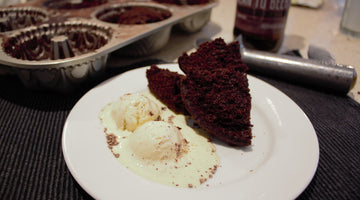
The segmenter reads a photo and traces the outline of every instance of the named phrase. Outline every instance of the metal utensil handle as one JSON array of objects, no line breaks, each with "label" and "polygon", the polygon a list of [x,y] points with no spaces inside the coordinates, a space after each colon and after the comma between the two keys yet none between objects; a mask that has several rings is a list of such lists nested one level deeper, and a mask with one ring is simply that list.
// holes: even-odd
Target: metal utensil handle
[{"label": "metal utensil handle", "polygon": [[250,70],[272,76],[293,81],[300,83],[322,88],[339,93],[347,93],[355,84],[357,77],[354,67],[350,66],[336,65],[330,64],[326,65],[316,60],[310,60],[291,56],[246,49],[240,43],[240,51],[243,62],[249,66]]}]

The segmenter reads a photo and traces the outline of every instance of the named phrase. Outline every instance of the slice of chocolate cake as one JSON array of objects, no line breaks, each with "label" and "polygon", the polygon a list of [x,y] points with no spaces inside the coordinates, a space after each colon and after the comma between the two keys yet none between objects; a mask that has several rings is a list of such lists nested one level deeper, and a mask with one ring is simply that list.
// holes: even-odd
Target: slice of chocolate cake
[{"label": "slice of chocolate cake", "polygon": [[179,66],[184,73],[187,74],[191,71],[195,70],[204,69],[210,70],[218,68],[236,68],[237,71],[245,72],[249,69],[242,61],[241,59],[239,43],[237,41],[229,44],[226,44],[223,39],[218,38],[211,42],[206,42],[200,45],[196,52],[194,52],[189,55],[185,53],[181,56],[178,59]]},{"label": "slice of chocolate cake", "polygon": [[198,70],[190,71],[186,79],[183,80],[181,86],[181,95],[186,108],[196,122],[204,129],[219,139],[232,145],[241,146],[246,146],[251,144],[252,135],[250,119],[251,97],[249,93],[248,82],[246,74],[235,70],[234,68],[218,68],[220,69],[206,70]]},{"label": "slice of chocolate cake", "polygon": [[185,106],[196,122],[210,133],[220,139],[230,144],[240,146],[250,145],[252,137],[250,118],[251,98],[249,91],[246,71],[249,69],[241,60],[240,48],[238,42],[226,44],[223,39],[219,38],[212,41],[201,44],[197,50],[189,55],[185,53],[178,59],[179,66],[186,75],[186,79],[182,81],[181,93]]},{"label": "slice of chocolate cake", "polygon": [[250,119],[251,101],[248,84],[247,73],[248,67],[242,62],[238,43],[236,42],[227,45],[221,38],[216,40],[202,44],[197,51],[189,55],[185,53],[178,59],[179,67],[183,70],[186,75],[181,75],[175,72],[153,66],[147,71],[147,76],[150,90],[155,96],[166,104],[171,109],[179,113],[189,113],[198,124],[212,135],[229,144],[239,146],[246,146],[251,144],[252,135]]},{"label": "slice of chocolate cake", "polygon": [[185,78],[185,76],[177,73],[176,72],[172,72],[167,69],[162,69],[156,66],[157,65],[152,65],[146,72],[146,76],[148,80],[148,87],[154,96],[155,96],[172,110],[177,113],[184,114],[188,114],[185,108],[180,95],[180,84],[181,80]]}]

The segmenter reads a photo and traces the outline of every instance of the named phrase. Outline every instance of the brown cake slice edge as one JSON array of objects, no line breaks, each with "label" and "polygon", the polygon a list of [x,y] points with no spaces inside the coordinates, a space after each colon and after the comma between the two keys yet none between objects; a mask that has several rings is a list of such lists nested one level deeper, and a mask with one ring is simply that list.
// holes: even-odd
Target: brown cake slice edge
[{"label": "brown cake slice edge", "polygon": [[246,146],[251,145],[252,136],[250,119],[251,101],[251,97],[249,91],[247,76],[245,73],[237,71],[233,68],[218,68],[220,69],[208,70],[197,70],[191,71],[181,83],[181,96],[187,110],[193,118],[201,127],[220,140],[232,145],[239,146]]},{"label": "brown cake slice edge", "polygon": [[182,71],[186,74],[190,73],[191,71],[198,70],[205,70],[203,69],[210,70],[220,68],[235,68],[237,71],[246,72],[248,69],[247,65],[243,63],[241,59],[240,48],[238,41],[228,44],[221,38],[216,38],[218,39],[201,44],[197,50],[189,55],[187,53],[183,53],[178,59],[179,66]]},{"label": "brown cake slice edge", "polygon": [[160,68],[156,65],[152,65],[146,72],[146,76],[148,81],[148,87],[152,94],[165,104],[168,108],[177,113],[182,114],[188,115],[188,113],[184,106],[180,93],[180,81],[186,77],[176,72],[173,72],[167,69]]}]

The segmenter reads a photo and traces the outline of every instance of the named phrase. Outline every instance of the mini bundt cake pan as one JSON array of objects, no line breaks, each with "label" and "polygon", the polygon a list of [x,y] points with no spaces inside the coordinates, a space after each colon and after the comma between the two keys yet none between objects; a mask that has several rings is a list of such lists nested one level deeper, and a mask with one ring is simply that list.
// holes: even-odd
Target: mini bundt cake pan
[{"label": "mini bundt cake pan", "polygon": [[[38,27],[31,27],[17,32],[2,40],[1,45],[3,47],[0,55],[0,59],[7,62],[6,64],[12,66],[11,70],[17,75],[27,88],[38,89],[55,90],[63,92],[67,92],[75,89],[83,83],[87,82],[102,71],[106,65],[107,53],[101,53],[101,49],[105,47],[111,40],[113,32],[111,28],[90,23],[77,21],[70,21],[61,23],[44,24]],[[99,51],[98,54],[93,52]]]},{"label": "mini bundt cake pan", "polygon": [[40,24],[45,22],[48,21],[48,15],[46,11],[42,9],[27,7],[17,7],[15,8],[4,8],[0,9],[0,32],[5,32],[12,31],[20,29],[31,26]]},{"label": "mini bundt cake pan", "polygon": [[199,31],[210,21],[211,14],[211,10],[205,10],[205,11],[198,13],[193,16],[188,17],[181,21],[177,24],[175,26],[179,29],[185,32],[192,33]]},{"label": "mini bundt cake pan", "polygon": [[[171,17],[172,15],[171,11],[166,7],[161,5],[134,3],[130,3],[126,4],[118,4],[110,6],[102,10],[98,11],[95,15],[97,19],[107,23],[115,24],[120,25],[143,26],[149,24],[156,23],[167,19]],[[143,56],[151,54],[159,50],[164,47],[167,43],[170,37],[171,31],[172,26],[167,26],[157,30],[155,30],[152,34],[119,49],[116,53],[123,55],[130,56]]]},{"label": "mini bundt cake pan", "polygon": [[79,9],[92,7],[97,6],[104,4],[108,2],[108,0],[92,0],[94,1],[88,0],[46,0],[43,5],[48,8],[57,9]]},{"label": "mini bundt cake pan", "polygon": [[[196,5],[181,5],[151,1],[109,0],[96,1],[88,0],[71,1],[39,0],[35,0],[24,3],[0,8],[0,67],[17,75],[26,87],[33,89],[58,91],[65,92],[72,91],[93,80],[105,70],[108,54],[116,51],[123,55],[140,56],[153,53],[167,44],[173,26],[179,24],[190,32],[198,30],[207,23],[209,14],[212,8],[217,5],[217,0],[210,0],[210,2]],[[138,13],[148,13],[148,18],[137,14]]]}]

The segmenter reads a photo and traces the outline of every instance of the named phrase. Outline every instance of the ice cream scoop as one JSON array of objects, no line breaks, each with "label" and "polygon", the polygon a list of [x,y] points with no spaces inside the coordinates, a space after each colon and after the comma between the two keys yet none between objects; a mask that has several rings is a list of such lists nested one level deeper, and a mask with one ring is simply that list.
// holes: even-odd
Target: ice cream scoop
[{"label": "ice cream scoop", "polygon": [[120,100],[115,103],[114,108],[111,113],[111,115],[116,124],[117,129],[124,130],[133,131],[140,126],[146,122],[154,120],[158,118],[160,114],[161,110],[158,105],[145,96],[137,93],[132,94],[127,94],[121,97]]},{"label": "ice cream scoop", "polygon": [[182,153],[186,152],[186,143],[178,128],[166,122],[162,121],[150,121],[145,123],[141,126],[136,129],[129,139],[129,145],[137,157],[144,159],[159,160],[164,160],[175,159],[181,156]]},{"label": "ice cream scoop", "polygon": [[[216,152],[216,148],[210,141],[205,132],[193,127],[186,116],[175,113],[158,100],[149,92],[127,94],[116,101],[105,105],[99,114],[100,121],[103,126],[108,146],[115,158],[125,167],[136,174],[151,181],[171,186],[189,188],[197,187],[212,177],[219,165],[219,158]],[[148,110],[142,114],[138,111],[142,107]],[[138,127],[133,131],[124,128],[130,127]],[[158,117],[155,108],[160,108]],[[134,116],[138,116],[141,121],[136,121]],[[157,116],[155,120],[144,121],[155,117]],[[155,113],[149,115],[149,110]]]}]

